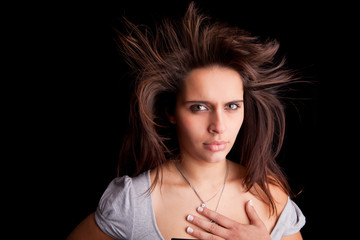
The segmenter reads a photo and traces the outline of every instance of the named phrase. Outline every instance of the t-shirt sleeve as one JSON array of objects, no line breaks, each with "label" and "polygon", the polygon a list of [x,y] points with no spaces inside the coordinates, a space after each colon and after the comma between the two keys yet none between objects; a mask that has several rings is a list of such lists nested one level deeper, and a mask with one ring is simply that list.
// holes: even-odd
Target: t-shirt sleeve
[{"label": "t-shirt sleeve", "polygon": [[132,185],[132,179],[126,176],[125,177],[115,178],[109,185],[102,196],[95,213],[95,220],[97,224],[103,232],[115,239],[131,239],[133,228],[134,211],[134,207]]},{"label": "t-shirt sleeve", "polygon": [[305,217],[299,207],[289,198],[287,203],[282,213],[279,218],[277,223],[271,234],[271,236],[273,240],[277,239],[281,239],[282,236],[292,235],[300,231],[301,229],[305,224]]},{"label": "t-shirt sleeve", "polygon": [[294,234],[298,232],[305,224],[305,217],[300,209],[296,204],[296,203],[289,199],[291,205],[288,216],[289,221],[286,230],[285,230],[283,235],[285,236]]}]

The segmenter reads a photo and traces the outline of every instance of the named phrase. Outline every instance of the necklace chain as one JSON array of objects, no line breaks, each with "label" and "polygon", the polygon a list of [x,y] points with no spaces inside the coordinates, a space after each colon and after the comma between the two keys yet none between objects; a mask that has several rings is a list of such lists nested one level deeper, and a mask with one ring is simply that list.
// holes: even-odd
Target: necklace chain
[{"label": "necklace chain", "polygon": [[222,196],[226,183],[228,175],[228,171],[229,167],[228,161],[226,159],[226,172],[225,174],[223,186],[217,191],[215,195],[210,198],[209,200],[205,201],[202,199],[196,190],[194,186],[193,186],[185,175],[180,168],[177,163],[177,160],[175,163],[176,167],[180,173],[192,189],[202,203],[201,206],[204,207],[206,206],[206,202],[207,202],[214,198],[219,192],[221,190],[218,202],[216,206],[215,211],[216,212],[220,203]]}]

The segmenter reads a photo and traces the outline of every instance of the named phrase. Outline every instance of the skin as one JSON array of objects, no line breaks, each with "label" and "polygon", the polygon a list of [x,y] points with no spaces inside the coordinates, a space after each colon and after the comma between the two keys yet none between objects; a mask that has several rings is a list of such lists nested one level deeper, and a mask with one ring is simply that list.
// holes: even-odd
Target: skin
[{"label": "skin", "polygon": [[[206,207],[199,209],[200,201],[176,168],[174,161],[170,161],[162,166],[163,181],[161,185],[157,184],[152,194],[153,207],[157,226],[164,239],[168,240],[172,237],[194,239],[258,239],[270,239],[270,234],[287,201],[287,195],[279,188],[275,186],[270,186],[270,191],[275,200],[277,207],[277,211],[274,215],[270,215],[268,206],[249,191],[245,191],[242,181],[245,169],[241,165],[227,160],[226,156],[232,148],[244,118],[243,95],[243,89],[241,77],[237,72],[231,69],[217,66],[196,69],[189,73],[184,82],[184,88],[178,95],[174,115],[169,115],[169,121],[176,125],[181,155],[179,166],[203,199],[210,199],[214,194],[218,193],[214,198],[206,203]],[[93,213],[83,221],[69,236],[67,240],[96,239],[112,239],[101,231],[94,221]],[[219,190],[223,184],[227,161],[229,165],[229,172],[225,188],[217,212],[212,211],[216,208],[219,197]],[[284,236],[281,240],[298,240],[302,239],[300,232],[290,236]],[[150,175],[153,182],[155,175],[155,170],[152,170]],[[215,220],[219,225],[212,224],[209,220]]]}]

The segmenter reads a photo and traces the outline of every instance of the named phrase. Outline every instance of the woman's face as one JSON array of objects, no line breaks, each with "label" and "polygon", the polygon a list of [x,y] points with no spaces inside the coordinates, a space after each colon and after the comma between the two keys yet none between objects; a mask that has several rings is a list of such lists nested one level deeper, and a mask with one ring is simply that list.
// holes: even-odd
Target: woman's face
[{"label": "woman's face", "polygon": [[241,126],[244,118],[243,91],[243,86],[241,77],[237,72],[231,69],[217,66],[202,68],[191,71],[184,81],[184,88],[178,95],[174,115],[169,117],[171,122],[176,124],[180,151],[182,158],[189,158],[209,162],[217,162],[225,160],[234,143]]}]

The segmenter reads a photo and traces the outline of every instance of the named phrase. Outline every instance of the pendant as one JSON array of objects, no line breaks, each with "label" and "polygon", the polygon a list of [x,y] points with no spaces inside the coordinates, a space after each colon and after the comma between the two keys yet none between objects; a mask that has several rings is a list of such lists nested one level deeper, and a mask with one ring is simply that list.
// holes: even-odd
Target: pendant
[{"label": "pendant", "polygon": [[203,207],[206,207],[206,205],[207,204],[203,203],[202,202],[201,207],[205,208]]}]

